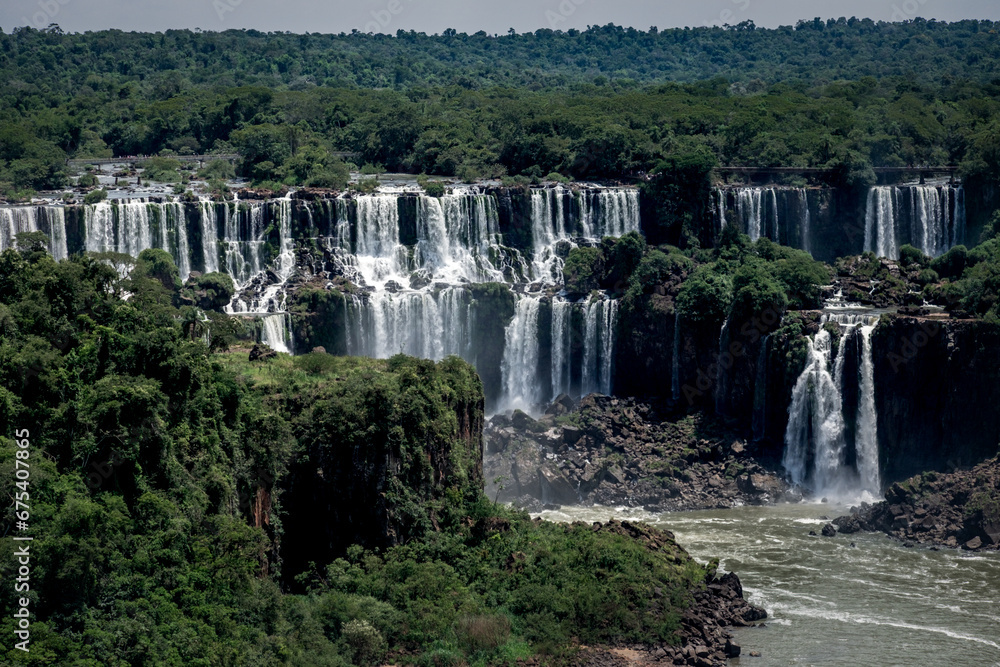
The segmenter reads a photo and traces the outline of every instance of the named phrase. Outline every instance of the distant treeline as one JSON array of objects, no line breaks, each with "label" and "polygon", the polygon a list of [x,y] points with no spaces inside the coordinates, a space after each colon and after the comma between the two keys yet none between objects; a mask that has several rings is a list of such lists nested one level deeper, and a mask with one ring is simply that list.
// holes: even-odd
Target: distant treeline
[{"label": "distant treeline", "polygon": [[150,84],[160,98],[192,85],[292,87],[324,86],[398,89],[419,86],[561,86],[584,82],[614,82],[624,85],[670,81],[690,82],[720,76],[743,83],[801,81],[809,85],[866,76],[901,76],[922,84],[970,80],[987,83],[1000,73],[1000,43],[995,22],[971,20],[947,23],[917,19],[900,24],[853,18],[824,21],[819,18],[773,29],[759,29],[749,20],[734,26],[640,31],[613,25],[561,32],[545,29],[530,33],[494,36],[481,31],[471,36],[448,29],[438,36],[400,30],[394,36],[356,32],[338,35],[274,33],[232,30],[220,33],[171,30],[161,33],[127,33],[115,30],[81,34],[64,34],[55,26],[43,32],[23,27],[0,39],[0,80],[20,80],[44,90],[72,93],[91,76]]},{"label": "distant treeline", "polygon": [[[114,31],[73,35],[24,28],[0,38],[0,192],[11,198],[67,183],[65,158],[218,152],[243,154],[238,171],[255,181],[274,184],[342,186],[346,172],[335,151],[359,153],[357,166],[471,179],[484,176],[523,180],[555,174],[578,179],[602,179],[695,163],[700,173],[714,164],[827,167],[846,185],[872,183],[872,166],[961,164],[964,175],[1000,175],[1000,79],[996,75],[1000,43],[990,22],[876,24],[870,21],[805,22],[794,29],[760,30],[746,23],[735,28],[638,32],[614,27],[505,36],[401,33],[396,37],[360,34],[339,36],[272,34],[252,32],[139,34]],[[664,81],[712,76],[695,82]]]}]

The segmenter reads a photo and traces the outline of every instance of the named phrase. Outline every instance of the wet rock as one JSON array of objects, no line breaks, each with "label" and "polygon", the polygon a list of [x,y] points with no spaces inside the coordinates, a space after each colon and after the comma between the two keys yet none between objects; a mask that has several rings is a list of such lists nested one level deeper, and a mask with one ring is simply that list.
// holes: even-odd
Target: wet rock
[{"label": "wet rock", "polygon": [[727,639],[724,648],[724,653],[727,658],[735,658],[740,656],[741,652],[741,647],[731,641],[732,640]]},{"label": "wet rock", "polygon": [[565,426],[563,429],[563,439],[565,443],[572,445],[577,443],[583,435],[583,431],[579,428],[572,426]]},{"label": "wet rock", "polygon": [[268,346],[261,344],[255,344],[249,354],[249,361],[253,362],[256,361],[265,361],[272,358],[277,357],[277,353]]},{"label": "wet rock", "polygon": [[834,537],[837,533],[836,529],[833,524],[827,523],[822,529],[822,535],[826,537]]},{"label": "wet rock", "polygon": [[976,536],[964,543],[963,548],[967,550],[975,550],[979,549],[983,546],[983,542],[980,537]]}]

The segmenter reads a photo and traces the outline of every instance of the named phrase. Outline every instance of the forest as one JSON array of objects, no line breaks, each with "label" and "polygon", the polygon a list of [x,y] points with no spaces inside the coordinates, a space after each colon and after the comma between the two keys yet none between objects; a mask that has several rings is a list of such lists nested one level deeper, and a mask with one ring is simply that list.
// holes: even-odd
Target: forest
[{"label": "forest", "polygon": [[[795,30],[705,29],[640,33],[611,26],[566,34],[547,32],[499,37],[455,35],[266,35],[254,32],[129,34],[112,31],[79,35],[24,29],[0,37],[0,115],[0,189],[11,201],[72,183],[64,160],[130,155],[241,154],[238,174],[272,187],[311,185],[343,188],[347,169],[335,152],[353,153],[354,167],[460,178],[504,178],[517,183],[547,177],[597,180],[642,175],[679,159],[722,165],[826,167],[843,184],[870,185],[873,167],[961,165],[964,176],[996,176],[1000,149],[1000,81],[993,77],[998,49],[993,25],[985,22],[878,24],[854,21],[800,24]],[[560,79],[535,82],[484,76],[476,60],[490,44],[515,63],[519,55]],[[398,58],[414,78],[400,83],[316,75],[313,69],[346,60],[345,68],[359,73]],[[651,66],[644,75],[610,67],[618,57]],[[673,48],[688,48],[711,57],[673,59]],[[692,62],[685,71],[652,68],[657,62]],[[436,66],[476,84],[431,74]],[[503,72],[494,55],[489,56],[490,72]],[[596,70],[586,54],[604,53]],[[825,54],[806,59],[802,51]]]}]

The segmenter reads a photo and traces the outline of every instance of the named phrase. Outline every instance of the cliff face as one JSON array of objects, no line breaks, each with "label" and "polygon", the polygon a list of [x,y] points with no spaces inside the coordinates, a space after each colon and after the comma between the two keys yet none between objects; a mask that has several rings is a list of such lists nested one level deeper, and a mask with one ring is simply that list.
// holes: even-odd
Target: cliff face
[{"label": "cliff face", "polygon": [[482,461],[483,399],[481,383],[470,365],[453,358],[437,364],[398,356],[388,361],[357,360],[354,368],[339,374],[314,394],[293,398],[289,407],[303,433],[299,436],[300,450],[288,466],[288,474],[277,483],[284,530],[281,552],[288,573],[304,572],[309,562],[326,563],[343,554],[348,546],[356,543],[369,548],[391,546],[419,537],[436,526],[438,516],[447,510],[446,493],[469,498],[483,488]]},{"label": "cliff face", "polygon": [[[1000,328],[982,321],[891,316],[884,319],[874,332],[872,351],[881,472],[887,484],[926,470],[945,471],[974,464],[996,454],[1000,436]],[[760,443],[759,453],[766,458],[781,459],[793,387],[805,364],[806,338],[819,331],[819,313],[787,313],[783,328],[764,339],[766,329],[756,335],[753,328],[730,327],[720,348],[719,333],[695,331],[681,326],[674,374],[673,315],[664,311],[663,298],[655,295],[621,323],[616,372],[616,394],[672,397],[676,412],[699,408],[729,419],[746,437]],[[855,418],[859,402],[857,382],[846,381],[842,391],[847,463],[851,463],[855,448]],[[857,377],[862,351],[856,336],[837,341],[846,346],[842,371],[847,379]],[[673,394],[671,376],[678,378],[679,392]]]},{"label": "cliff face", "polygon": [[995,454],[1000,440],[1000,411],[996,407],[1000,401],[1000,330],[994,325],[979,321],[937,321],[908,317],[897,317],[875,330],[873,342],[876,400],[882,467],[887,481],[900,480],[925,470],[945,471],[957,466],[969,466]]}]

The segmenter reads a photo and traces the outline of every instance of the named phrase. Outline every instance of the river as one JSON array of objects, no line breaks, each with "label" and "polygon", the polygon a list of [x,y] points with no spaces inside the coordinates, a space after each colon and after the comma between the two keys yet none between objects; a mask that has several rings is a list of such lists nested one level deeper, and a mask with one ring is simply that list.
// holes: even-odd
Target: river
[{"label": "river", "polygon": [[[639,520],[673,531],[679,543],[702,563],[718,555],[721,568],[739,574],[748,598],[768,611],[767,627],[741,629],[734,633],[744,655],[731,663],[759,667],[798,665],[904,666],[931,665],[1000,665],[1000,552],[974,554],[950,549],[908,548],[884,535],[866,533],[829,538],[809,536],[811,530],[819,533],[826,520],[847,512],[847,507],[822,504],[785,504],[657,515],[633,509],[567,507],[537,515],[552,521],[605,521],[611,518]],[[762,657],[748,657],[749,651],[759,651]]]}]

